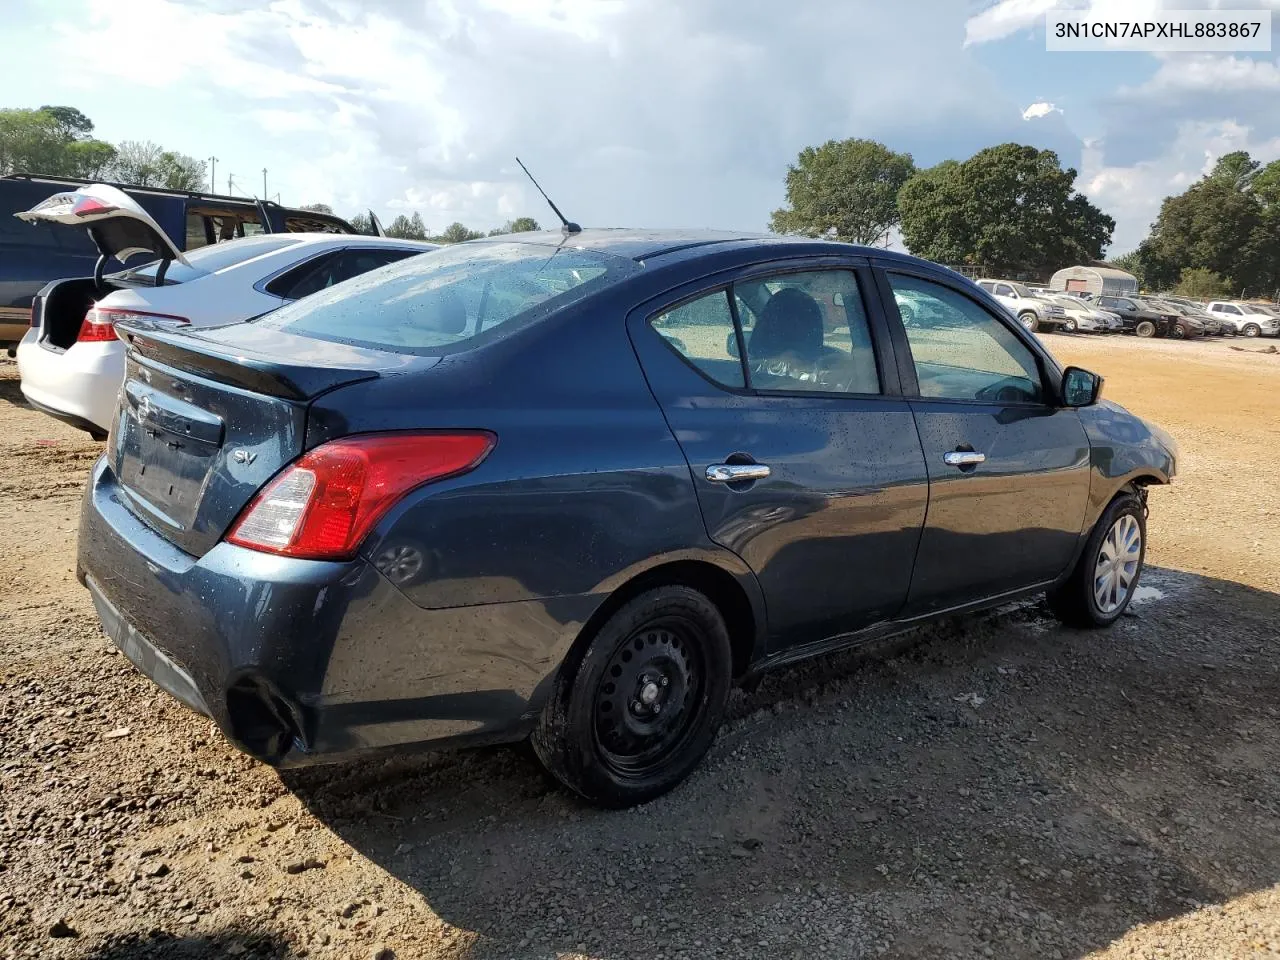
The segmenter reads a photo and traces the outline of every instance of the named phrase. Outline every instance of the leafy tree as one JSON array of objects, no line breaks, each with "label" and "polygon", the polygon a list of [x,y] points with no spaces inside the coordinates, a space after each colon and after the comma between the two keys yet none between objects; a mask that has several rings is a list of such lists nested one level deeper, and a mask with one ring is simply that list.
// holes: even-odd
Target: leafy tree
[{"label": "leafy tree", "polygon": [[204,189],[207,179],[206,162],[172,151],[166,151],[152,141],[124,141],[119,145],[111,173],[116,180],[130,185],[192,191]]},{"label": "leafy tree", "polygon": [[1234,151],[1223,156],[1217,161],[1213,170],[1208,176],[1210,180],[1233,188],[1238,191],[1248,190],[1261,165],[1258,161],[1253,160],[1246,151]]},{"label": "leafy tree", "polygon": [[480,238],[485,235],[481,232],[471,230],[459,222],[454,222],[448,226],[442,234],[432,239],[445,244],[458,243]]},{"label": "leafy tree", "polygon": [[1185,268],[1174,291],[1179,295],[1195,299],[1213,299],[1230,295],[1230,286],[1227,280],[1212,271],[1202,268]]},{"label": "leafy tree", "polygon": [[542,229],[534,218],[526,216],[507,221],[502,227],[488,231],[488,236],[495,236],[525,232],[535,232]]},{"label": "leafy tree", "polygon": [[375,235],[376,232],[371,217],[366,213],[362,212],[350,217],[348,221],[356,231],[357,233],[367,235]]},{"label": "leafy tree", "polygon": [[400,239],[421,240],[427,240],[427,231],[419,213],[415,211],[411,217],[400,213],[385,230],[387,236]]},{"label": "leafy tree", "polygon": [[91,121],[72,107],[43,107],[37,110],[25,109],[0,109],[0,175],[20,172],[91,178],[101,177],[115,154],[111,145],[87,136],[93,130]]},{"label": "leafy tree", "polygon": [[300,206],[298,209],[332,215],[334,214],[334,210],[330,205],[323,203],[313,203]]},{"label": "leafy tree", "polygon": [[1062,167],[1056,152],[1010,143],[984,149],[962,163],[949,161],[918,174],[903,186],[898,199],[904,242],[914,254],[942,262],[980,264],[1001,272],[1045,270],[1100,259],[1114,229],[1115,222],[1074,189],[1076,170]]},{"label": "leafy tree", "polygon": [[769,228],[776,232],[817,236],[832,235],[843,242],[874,243],[899,222],[897,200],[900,189],[916,171],[911,155],[892,151],[876,140],[848,139],[841,141],[832,140],[816,147],[806,147],[798,156],[796,163],[789,166],[786,178],[786,195],[789,206],[773,211]]},{"label": "leafy tree", "polygon": [[1106,262],[1111,266],[1132,274],[1138,281],[1140,289],[1146,289],[1145,276],[1145,267],[1140,252],[1136,250],[1111,258]]}]

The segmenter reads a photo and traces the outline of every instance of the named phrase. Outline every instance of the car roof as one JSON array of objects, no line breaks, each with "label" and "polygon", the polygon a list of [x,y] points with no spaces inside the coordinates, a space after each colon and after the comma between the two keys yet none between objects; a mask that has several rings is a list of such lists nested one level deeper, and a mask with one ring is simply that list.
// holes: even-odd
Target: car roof
[{"label": "car roof", "polygon": [[[288,233],[257,234],[253,236],[289,237],[303,243],[333,242],[348,246],[394,247],[420,249],[424,252],[438,249],[439,244],[422,241],[357,234],[344,234],[328,232],[286,232]],[[224,243],[237,242],[234,240],[224,241]],[[247,237],[235,239],[253,239]]]},{"label": "car roof", "polygon": [[496,242],[531,244],[553,247],[561,246],[598,252],[637,261],[651,261],[658,258],[734,247],[775,248],[782,249],[803,246],[815,252],[846,256],[871,256],[905,262],[921,262],[915,258],[896,252],[830,240],[763,233],[689,229],[588,228],[568,235],[560,231],[544,231],[497,235],[467,242],[476,245]]}]

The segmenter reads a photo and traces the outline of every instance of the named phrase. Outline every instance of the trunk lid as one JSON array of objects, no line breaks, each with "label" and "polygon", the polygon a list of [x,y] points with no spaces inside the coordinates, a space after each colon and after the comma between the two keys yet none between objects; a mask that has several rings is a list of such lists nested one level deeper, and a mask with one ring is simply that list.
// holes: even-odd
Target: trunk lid
[{"label": "trunk lid", "polygon": [[127,508],[185,552],[200,557],[217,543],[255,493],[283,467],[304,452],[308,406],[313,398],[334,388],[383,376],[400,366],[430,367],[434,358],[408,358],[316,341],[246,323],[183,334],[131,320],[116,327],[128,350],[125,379],[107,453]]},{"label": "trunk lid", "polygon": [[13,215],[27,222],[39,221],[85,227],[100,253],[109,259],[114,258],[123,263],[135,254],[146,253],[162,259],[188,263],[179,248],[152,217],[134,200],[117,188],[104,184],[91,184],[75,190],[57,193],[43,200],[28,210]]}]

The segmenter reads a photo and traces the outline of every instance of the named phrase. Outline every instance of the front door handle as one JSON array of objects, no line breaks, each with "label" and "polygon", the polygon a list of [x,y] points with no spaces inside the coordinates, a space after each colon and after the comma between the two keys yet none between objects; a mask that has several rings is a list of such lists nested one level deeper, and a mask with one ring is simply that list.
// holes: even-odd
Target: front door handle
[{"label": "front door handle", "polygon": [[958,450],[946,453],[943,458],[947,465],[960,467],[977,465],[985,462],[985,454],[979,452]]},{"label": "front door handle", "polygon": [[767,465],[755,463],[735,464],[720,463],[708,466],[705,471],[705,476],[708,481],[720,483],[733,483],[760,480],[768,478],[771,472]]}]

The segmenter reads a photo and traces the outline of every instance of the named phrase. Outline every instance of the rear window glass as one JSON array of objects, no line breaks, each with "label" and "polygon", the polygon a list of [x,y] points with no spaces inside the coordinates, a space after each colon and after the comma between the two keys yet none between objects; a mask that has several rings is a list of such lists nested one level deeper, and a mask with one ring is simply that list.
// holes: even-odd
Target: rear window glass
[{"label": "rear window glass", "polygon": [[255,322],[320,339],[392,351],[434,355],[472,348],[614,284],[642,269],[632,260],[575,249],[516,243],[463,244],[414,257],[343,282],[271,313]]},{"label": "rear window glass", "polygon": [[[276,235],[264,235],[209,245],[183,254],[191,264],[189,268],[178,262],[171,263],[166,275],[166,282],[181,282],[239,264],[248,260],[298,243],[299,239]],[[160,260],[155,260],[117,275],[120,279],[142,279],[155,277]]]}]

